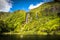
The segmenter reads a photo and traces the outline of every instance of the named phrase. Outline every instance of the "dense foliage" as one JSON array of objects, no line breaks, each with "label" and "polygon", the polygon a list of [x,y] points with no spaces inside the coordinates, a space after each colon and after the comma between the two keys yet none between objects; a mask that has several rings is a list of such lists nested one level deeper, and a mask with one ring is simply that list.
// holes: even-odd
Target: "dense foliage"
[{"label": "dense foliage", "polygon": [[27,34],[41,34],[48,33],[48,34],[52,33],[53,34],[60,33],[60,24],[59,26],[60,22],[60,12],[59,14],[60,8],[60,3],[58,2],[48,2],[50,3],[46,3],[37,8],[34,9],[29,11],[29,12],[26,13],[25,11],[21,10],[16,11],[11,13],[0,12],[0,33],[5,32],[9,32],[14,31],[12,32],[24,34],[26,33]]}]

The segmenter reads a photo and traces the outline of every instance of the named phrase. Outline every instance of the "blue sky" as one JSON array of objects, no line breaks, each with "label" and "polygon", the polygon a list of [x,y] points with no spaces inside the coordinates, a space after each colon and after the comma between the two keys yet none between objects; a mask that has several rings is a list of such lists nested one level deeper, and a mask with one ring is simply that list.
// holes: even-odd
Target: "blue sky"
[{"label": "blue sky", "polygon": [[[18,10],[23,10],[28,11],[35,8],[39,6],[45,2],[48,2],[52,0],[0,0],[0,11],[9,12],[9,11],[12,12]],[[4,6],[4,4],[5,4],[5,5]]]},{"label": "blue sky", "polygon": [[12,11],[17,10],[23,10],[28,11],[30,9],[28,9],[31,4],[37,5],[36,4],[41,2],[43,0],[36,0],[38,1],[34,0],[17,0],[19,1],[15,0],[11,0],[13,1],[13,8],[11,8],[11,11],[14,10]]}]

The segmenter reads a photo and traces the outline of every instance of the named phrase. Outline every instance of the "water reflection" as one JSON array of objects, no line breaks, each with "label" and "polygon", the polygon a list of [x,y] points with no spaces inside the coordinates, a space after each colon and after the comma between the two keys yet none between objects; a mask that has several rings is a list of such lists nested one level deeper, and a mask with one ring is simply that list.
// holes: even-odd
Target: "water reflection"
[{"label": "water reflection", "polygon": [[41,36],[37,35],[2,35],[2,33],[0,36],[0,40],[60,40],[60,36],[54,35],[52,36],[48,35],[47,36],[39,35]]}]

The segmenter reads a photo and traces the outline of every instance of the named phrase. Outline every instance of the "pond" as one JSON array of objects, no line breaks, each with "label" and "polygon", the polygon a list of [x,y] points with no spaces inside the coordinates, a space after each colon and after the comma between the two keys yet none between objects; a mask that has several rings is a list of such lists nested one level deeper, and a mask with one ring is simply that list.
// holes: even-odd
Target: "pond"
[{"label": "pond", "polygon": [[60,40],[60,36],[58,35],[59,36],[55,35],[52,36],[48,35],[47,36],[39,35],[41,36],[37,35],[23,35],[25,36],[21,35],[0,35],[0,40]]}]

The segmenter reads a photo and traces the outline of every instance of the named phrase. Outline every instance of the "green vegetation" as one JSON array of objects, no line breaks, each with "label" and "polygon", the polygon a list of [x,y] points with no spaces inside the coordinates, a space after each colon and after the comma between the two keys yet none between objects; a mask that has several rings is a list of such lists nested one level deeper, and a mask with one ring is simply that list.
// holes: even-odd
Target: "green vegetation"
[{"label": "green vegetation", "polygon": [[26,34],[33,34],[44,35],[48,34],[49,36],[49,34],[54,35],[52,34],[56,35],[54,34],[60,34],[60,24],[59,26],[60,22],[60,3],[58,2],[50,2],[46,3],[37,8],[33,9],[26,13],[25,11],[21,10],[16,11],[12,13],[10,13],[0,12],[0,33],[9,32],[15,33]]}]

